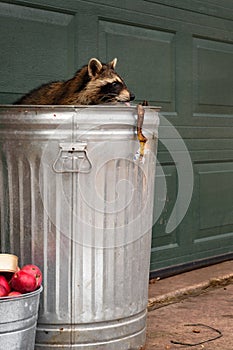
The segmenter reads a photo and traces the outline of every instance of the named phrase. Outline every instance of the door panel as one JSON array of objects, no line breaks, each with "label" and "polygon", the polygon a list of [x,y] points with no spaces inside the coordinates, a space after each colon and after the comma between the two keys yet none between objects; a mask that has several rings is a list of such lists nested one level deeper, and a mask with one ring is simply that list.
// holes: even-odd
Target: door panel
[{"label": "door panel", "polygon": [[73,70],[73,51],[74,47],[73,38],[73,15],[54,11],[50,11],[11,4],[0,3],[0,19],[1,47],[6,49],[1,50],[0,67],[1,74],[0,87],[0,97],[3,103],[11,102],[15,100],[23,94],[46,82],[63,79]]},{"label": "door panel", "polygon": [[[99,25],[100,29],[100,57],[106,57],[108,61],[117,56],[119,60],[118,66],[126,80],[128,85],[134,92],[137,98],[137,102],[145,99],[149,100],[152,105],[162,105],[169,111],[174,111],[174,101],[175,97],[174,82],[175,67],[174,64],[174,33],[170,33],[160,30],[153,30],[146,27],[141,27],[110,22],[100,21]],[[142,53],[144,58],[142,59]]]},{"label": "door panel", "polygon": [[233,78],[229,72],[231,72],[233,65],[233,46],[232,44],[198,38],[193,38],[194,56],[194,96],[195,100],[194,111],[195,113],[220,115],[229,113],[232,114],[233,102],[232,96],[233,94]]}]

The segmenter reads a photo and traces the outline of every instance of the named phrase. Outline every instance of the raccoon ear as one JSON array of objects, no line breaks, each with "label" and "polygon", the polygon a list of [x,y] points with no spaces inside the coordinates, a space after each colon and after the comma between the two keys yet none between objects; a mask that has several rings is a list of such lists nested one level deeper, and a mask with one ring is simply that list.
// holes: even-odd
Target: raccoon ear
[{"label": "raccoon ear", "polygon": [[114,58],[109,64],[112,69],[115,69],[117,61],[117,58]]},{"label": "raccoon ear", "polygon": [[102,68],[102,64],[101,63],[98,59],[94,58],[90,59],[90,60],[88,64],[88,72],[89,76],[93,77],[100,72]]}]

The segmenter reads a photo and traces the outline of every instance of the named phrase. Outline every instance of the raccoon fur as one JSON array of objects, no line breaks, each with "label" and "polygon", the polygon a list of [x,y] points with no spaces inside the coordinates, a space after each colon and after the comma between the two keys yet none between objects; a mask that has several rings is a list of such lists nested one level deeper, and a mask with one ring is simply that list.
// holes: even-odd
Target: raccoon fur
[{"label": "raccoon fur", "polygon": [[107,64],[101,63],[97,58],[92,58],[87,65],[83,66],[75,75],[74,77],[66,81],[60,81],[52,82],[43,85],[30,92],[14,103],[16,104],[35,105],[91,105],[107,103],[128,102],[136,97],[129,91],[122,78],[116,73],[115,68],[117,62],[116,58]]}]

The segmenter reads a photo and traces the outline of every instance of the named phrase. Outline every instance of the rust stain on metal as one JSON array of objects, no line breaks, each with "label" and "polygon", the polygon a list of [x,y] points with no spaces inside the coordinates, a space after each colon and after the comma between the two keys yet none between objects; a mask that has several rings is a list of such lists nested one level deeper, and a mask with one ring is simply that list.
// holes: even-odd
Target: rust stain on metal
[{"label": "rust stain on metal", "polygon": [[137,134],[140,145],[140,159],[142,159],[144,155],[145,143],[147,142],[147,138],[143,135],[142,130],[142,128],[144,120],[144,116],[145,112],[143,107],[142,104],[138,104],[137,107],[137,112],[138,116],[137,123]]}]

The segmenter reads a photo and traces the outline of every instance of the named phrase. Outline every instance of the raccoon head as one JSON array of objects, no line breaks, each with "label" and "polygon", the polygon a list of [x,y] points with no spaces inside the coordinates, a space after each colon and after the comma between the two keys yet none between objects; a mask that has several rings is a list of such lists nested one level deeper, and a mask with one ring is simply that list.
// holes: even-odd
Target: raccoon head
[{"label": "raccoon head", "polygon": [[93,104],[107,103],[128,102],[134,100],[135,97],[134,94],[129,91],[125,83],[121,77],[116,73],[115,68],[117,62],[116,58],[107,64],[103,64],[97,58],[93,58],[89,61],[88,68],[88,73],[90,80],[88,84],[87,89],[94,94]]}]

